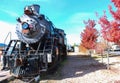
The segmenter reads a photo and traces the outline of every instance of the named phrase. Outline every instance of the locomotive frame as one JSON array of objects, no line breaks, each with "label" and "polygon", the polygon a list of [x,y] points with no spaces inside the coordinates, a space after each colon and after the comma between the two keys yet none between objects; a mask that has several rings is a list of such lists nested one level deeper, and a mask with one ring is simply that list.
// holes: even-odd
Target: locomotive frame
[{"label": "locomotive frame", "polygon": [[[11,73],[15,76],[21,78],[30,78],[34,77],[39,76],[41,72],[47,71],[52,69],[65,58],[67,54],[67,50],[66,48],[67,42],[66,35],[64,31],[64,30],[56,28],[51,21],[45,18],[44,18],[47,23],[50,27],[48,28],[50,29],[49,32],[47,31],[38,40],[33,42],[31,41],[29,41],[33,43],[24,42],[20,37],[22,36],[18,33],[18,36],[20,40],[10,40],[9,44],[8,45],[4,51],[4,65],[9,68]],[[42,14],[39,14],[41,20],[41,16],[44,17],[46,17]],[[33,11],[34,12],[38,15],[38,13],[39,12]],[[35,5],[31,5],[33,6],[28,6],[30,7],[37,6]],[[20,21],[19,22],[21,21],[20,18],[16,20]],[[38,9],[36,10],[38,11]],[[24,26],[26,27],[26,25]],[[24,29],[26,30],[26,28]],[[30,36],[29,38],[31,38]]]}]

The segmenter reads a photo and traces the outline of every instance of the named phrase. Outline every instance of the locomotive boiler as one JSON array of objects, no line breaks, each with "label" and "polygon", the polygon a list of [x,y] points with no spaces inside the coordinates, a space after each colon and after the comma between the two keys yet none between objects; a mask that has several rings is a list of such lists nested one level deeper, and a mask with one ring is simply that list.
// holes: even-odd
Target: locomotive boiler
[{"label": "locomotive boiler", "polygon": [[26,6],[24,9],[24,14],[20,17],[17,19],[16,32],[17,35],[19,40],[10,40],[10,41],[4,52],[4,56],[6,59],[6,64],[5,66],[9,68],[11,72],[14,76],[23,78],[26,77],[34,77],[40,75],[40,73],[44,71],[48,71],[55,67],[57,64],[65,58],[67,54],[66,51],[66,35],[64,31],[64,30],[57,28],[54,25],[45,15],[40,13],[39,10],[40,6],[36,4],[32,4],[34,5]]}]

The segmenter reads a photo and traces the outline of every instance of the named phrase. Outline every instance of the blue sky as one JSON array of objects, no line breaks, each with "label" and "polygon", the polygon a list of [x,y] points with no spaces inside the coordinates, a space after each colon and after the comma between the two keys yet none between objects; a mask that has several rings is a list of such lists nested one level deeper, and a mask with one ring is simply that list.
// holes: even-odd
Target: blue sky
[{"label": "blue sky", "polygon": [[[68,41],[68,43],[72,44],[75,43],[79,43],[80,41],[80,34],[81,32],[84,28],[83,20],[86,20],[91,19],[95,20],[97,19],[95,13],[96,12],[97,12],[102,15],[103,14],[103,10],[107,10],[108,11],[108,5],[112,3],[111,2],[110,0],[75,0],[77,1],[71,0],[2,0],[0,3],[0,36],[0,42],[3,42],[5,38],[6,35],[7,37],[7,34],[10,30],[13,33],[12,38],[12,39],[16,38],[15,32],[15,28],[16,22],[17,24],[16,18],[22,15],[23,14],[23,10],[26,5],[37,4],[39,4],[41,8],[40,9],[40,13],[44,14],[53,22],[55,26],[59,28],[64,29],[67,35]],[[108,13],[109,15],[109,12],[107,12]]]}]

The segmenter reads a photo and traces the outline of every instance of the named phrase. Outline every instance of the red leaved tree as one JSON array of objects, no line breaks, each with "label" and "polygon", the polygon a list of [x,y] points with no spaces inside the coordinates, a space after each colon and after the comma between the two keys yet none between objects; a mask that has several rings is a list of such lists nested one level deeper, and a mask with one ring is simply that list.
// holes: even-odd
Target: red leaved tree
[{"label": "red leaved tree", "polygon": [[[106,15],[104,11],[104,14],[101,18],[100,16],[99,22],[102,28],[101,32],[102,30],[102,35],[104,39],[110,42],[114,42],[115,43],[120,44],[120,0],[111,0],[116,8],[116,11],[114,11],[112,10],[112,6],[109,6],[109,10],[113,17],[113,20],[111,21],[108,20]],[[109,69],[109,50],[107,55],[108,61],[107,68]]]},{"label": "red leaved tree", "polygon": [[99,23],[100,24],[102,29],[101,28],[102,35],[104,39],[110,42],[114,42],[115,43],[120,44],[120,0],[112,0],[112,1],[114,4],[116,8],[116,11],[114,11],[112,10],[112,6],[109,6],[109,10],[112,15],[114,19],[111,21],[108,20],[106,15],[104,11],[104,14],[101,18],[100,16]]},{"label": "red leaved tree", "polygon": [[94,20],[90,20],[90,18],[88,21],[84,21],[85,27],[84,31],[82,32],[81,33],[81,45],[87,49],[89,50],[90,49],[94,49],[95,48],[98,35],[98,31],[94,28],[96,24]]},{"label": "red leaved tree", "polygon": [[95,49],[96,53],[100,53],[102,55],[105,49],[107,49],[107,45],[105,41],[100,41],[99,43],[98,41]]}]

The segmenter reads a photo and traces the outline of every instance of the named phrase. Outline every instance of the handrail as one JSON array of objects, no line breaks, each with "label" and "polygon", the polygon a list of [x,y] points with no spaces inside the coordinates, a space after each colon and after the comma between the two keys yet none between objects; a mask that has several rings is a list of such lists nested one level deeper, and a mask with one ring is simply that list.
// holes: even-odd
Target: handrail
[{"label": "handrail", "polygon": [[10,41],[11,39],[12,34],[13,33],[9,32],[6,37],[4,41],[4,51],[5,49],[5,44],[8,37],[9,35],[10,37]]}]

